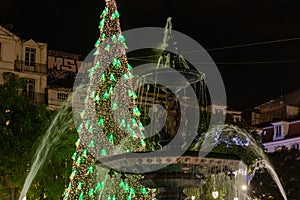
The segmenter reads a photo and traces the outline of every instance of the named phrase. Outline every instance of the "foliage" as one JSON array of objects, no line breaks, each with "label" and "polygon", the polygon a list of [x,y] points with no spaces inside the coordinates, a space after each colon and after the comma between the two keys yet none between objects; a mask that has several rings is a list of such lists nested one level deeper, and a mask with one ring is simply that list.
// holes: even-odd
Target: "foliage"
[{"label": "foliage", "polygon": [[[29,199],[37,199],[35,198],[57,200],[61,199],[61,195],[68,182],[68,177],[71,172],[72,162],[71,157],[75,149],[74,144],[77,137],[77,132],[75,128],[69,124],[65,124],[68,126],[67,131],[63,132],[60,136],[60,140],[51,150],[47,160],[38,173],[27,195]],[[43,137],[41,136],[34,146],[34,152],[40,143]]]},{"label": "foliage", "polygon": [[28,163],[30,162],[32,155],[31,148],[36,139],[45,131],[51,115],[44,105],[39,105],[33,104],[27,96],[22,93],[23,89],[26,87],[25,79],[20,78],[13,74],[8,74],[5,78],[5,84],[0,87],[0,158],[1,188],[7,192],[11,191],[7,188],[20,188],[24,181],[28,167]]}]

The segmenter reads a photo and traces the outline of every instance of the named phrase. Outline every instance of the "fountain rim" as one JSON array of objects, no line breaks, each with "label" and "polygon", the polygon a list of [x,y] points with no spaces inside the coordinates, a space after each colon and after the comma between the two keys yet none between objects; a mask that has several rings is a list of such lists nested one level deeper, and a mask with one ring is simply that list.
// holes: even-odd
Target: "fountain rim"
[{"label": "fountain rim", "polygon": [[[169,159],[170,166],[175,165],[185,165],[189,166],[200,165],[206,165],[209,159],[211,164],[212,159],[216,159],[213,164],[216,165],[216,163],[223,164],[228,161],[230,168],[236,168],[242,160],[240,157],[234,154],[228,154],[212,152],[206,153],[208,152],[194,151],[186,151],[183,155],[179,157],[174,153],[177,156],[171,157],[169,151],[162,151],[159,157],[155,156],[151,156],[144,158],[144,160],[153,159],[150,163],[144,163],[140,164],[141,166],[146,165],[160,165],[153,160],[155,159]],[[135,152],[133,153],[126,153],[109,156],[105,157],[101,160],[95,160],[95,164],[103,167],[107,169],[117,171],[115,172],[123,173],[123,170],[117,170],[106,164],[108,163],[117,163],[117,162],[121,163],[123,159],[132,161],[132,166],[136,166],[135,162],[143,157],[139,157],[139,155],[147,152]],[[203,164],[196,161],[190,159],[198,159],[204,160]],[[126,172],[127,174],[131,174],[131,172]],[[147,173],[142,174],[148,174]]]},{"label": "fountain rim", "polygon": [[[235,154],[229,154],[223,153],[211,152],[197,151],[187,150],[181,157],[187,156],[196,157],[209,158],[224,159],[228,159],[238,161],[242,161],[242,159],[238,156]],[[126,158],[136,158],[137,154],[151,153],[150,152],[152,151],[145,151],[141,152],[131,152],[119,154],[103,157],[102,160],[106,161],[106,160],[110,159],[114,158],[112,159],[124,158],[126,155]],[[170,151],[161,151],[159,154],[161,157],[170,156]],[[157,157],[157,155],[153,156],[153,154],[150,154],[149,158]],[[176,156],[178,152],[172,150],[172,153],[173,151]]]}]

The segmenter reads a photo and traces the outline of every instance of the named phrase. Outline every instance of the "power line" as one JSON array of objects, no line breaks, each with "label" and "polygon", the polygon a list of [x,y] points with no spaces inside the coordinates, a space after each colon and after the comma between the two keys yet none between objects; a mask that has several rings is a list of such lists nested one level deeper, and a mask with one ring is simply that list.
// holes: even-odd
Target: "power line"
[{"label": "power line", "polygon": [[[282,42],[286,42],[300,40],[300,37],[293,37],[295,38],[291,38],[276,40],[261,42],[252,43],[246,44],[234,45],[222,47],[210,48],[205,50],[197,51],[193,51],[183,52],[183,54],[194,53],[206,51],[213,51],[229,49],[238,48],[247,47],[263,45],[270,44],[278,43]],[[158,55],[148,55],[150,56],[146,56],[134,57],[137,58],[145,58],[158,57]],[[131,59],[130,57],[129,59]]]},{"label": "power line", "polygon": [[[250,43],[248,44],[234,45],[223,47],[212,48],[200,51],[195,51],[183,52],[183,54],[194,53],[206,51],[213,51],[229,49],[256,46],[269,44],[273,44],[283,42],[288,42],[293,41],[300,40],[300,37],[293,37],[295,38],[290,38],[284,39],[274,40],[262,42]],[[273,61],[261,61],[241,62],[226,62],[206,63],[194,63],[197,64],[210,64],[229,65],[241,65],[260,64],[271,64],[290,63],[295,63],[300,62],[300,60],[277,60]],[[128,60],[132,60],[148,62],[150,61],[142,58],[156,58],[160,56],[158,55],[150,55],[148,56],[142,56],[130,58],[128,58]]]},{"label": "power line", "polygon": [[[288,63],[296,63],[300,62],[300,60],[275,60],[273,61],[260,61],[244,62],[216,62],[215,64],[224,65],[245,65],[262,64],[279,64],[283,63],[281,64]],[[213,64],[215,63],[194,63],[197,64]]]},{"label": "power line", "polygon": [[189,53],[193,53],[205,51],[214,51],[227,49],[238,48],[254,46],[269,44],[279,43],[282,42],[286,42],[300,40],[300,37],[294,37],[296,38],[291,38],[276,40],[268,41],[264,42],[260,42],[245,44],[238,45],[234,45],[223,47],[212,48],[200,51],[194,51],[184,52],[185,54]]},{"label": "power line", "polygon": [[[259,64],[272,64],[289,63],[296,63],[300,62],[300,60],[275,60],[271,61],[259,61],[243,62],[221,62],[209,63],[205,63],[197,62],[193,64],[203,64],[210,65],[214,64],[225,65],[242,65]],[[148,60],[137,58],[128,58],[128,60],[144,61],[145,62],[150,61]]]}]

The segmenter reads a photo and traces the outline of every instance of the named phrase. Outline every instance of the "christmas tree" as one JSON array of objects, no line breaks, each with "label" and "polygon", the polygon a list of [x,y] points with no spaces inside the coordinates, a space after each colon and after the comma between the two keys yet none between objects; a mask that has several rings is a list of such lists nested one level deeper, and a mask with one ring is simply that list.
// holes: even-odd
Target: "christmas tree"
[{"label": "christmas tree", "polygon": [[152,199],[152,191],[143,187],[139,182],[141,176],[135,175],[127,175],[126,179],[123,175],[108,170],[100,166],[96,165],[96,161],[103,157],[127,152],[142,151],[145,149],[145,145],[143,131],[143,126],[139,119],[140,112],[135,103],[137,96],[132,86],[132,80],[133,76],[131,72],[132,68],[127,61],[125,39],[121,32],[119,19],[120,15],[117,10],[116,2],[113,0],[106,0],[106,6],[100,17],[101,19],[99,24],[100,36],[95,45],[94,60],[93,65],[89,70],[88,76],[90,80],[84,105],[85,105],[80,115],[82,123],[79,125],[78,130],[80,137],[76,143],[76,151],[72,158],[74,161],[69,185],[67,186],[63,195],[65,200],[74,199],[78,200],[89,199]]}]

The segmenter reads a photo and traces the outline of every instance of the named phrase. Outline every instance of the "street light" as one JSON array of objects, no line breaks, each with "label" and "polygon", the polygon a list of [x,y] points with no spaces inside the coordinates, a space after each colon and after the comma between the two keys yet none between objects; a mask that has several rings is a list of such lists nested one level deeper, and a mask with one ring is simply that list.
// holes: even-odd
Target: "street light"
[{"label": "street light", "polygon": [[242,185],[241,189],[244,191],[247,190],[247,186],[246,185]]}]

